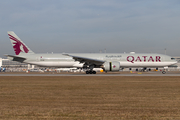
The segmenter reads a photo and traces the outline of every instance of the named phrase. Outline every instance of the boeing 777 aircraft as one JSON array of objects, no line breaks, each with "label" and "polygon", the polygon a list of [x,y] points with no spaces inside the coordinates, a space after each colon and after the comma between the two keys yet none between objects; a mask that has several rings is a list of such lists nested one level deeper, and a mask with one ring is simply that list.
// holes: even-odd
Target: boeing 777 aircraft
[{"label": "boeing 777 aircraft", "polygon": [[8,34],[13,47],[16,55],[4,55],[9,59],[13,61],[16,61],[34,65],[48,67],[56,67],[60,68],[64,67],[65,68],[72,67],[83,68],[87,68],[86,74],[96,74],[96,72],[92,70],[94,69],[92,68],[103,68],[104,71],[119,71],[120,68],[140,68],[138,67],[144,68],[151,67],[149,68],[156,67],[154,68],[162,67],[166,67],[174,64],[178,62],[169,56],[160,54],[155,54],[143,53],[139,54],[131,53],[133,54],[119,53],[79,53],[59,54],[38,54],[34,53],[31,49],[26,46],[21,40],[13,31],[9,31]]}]

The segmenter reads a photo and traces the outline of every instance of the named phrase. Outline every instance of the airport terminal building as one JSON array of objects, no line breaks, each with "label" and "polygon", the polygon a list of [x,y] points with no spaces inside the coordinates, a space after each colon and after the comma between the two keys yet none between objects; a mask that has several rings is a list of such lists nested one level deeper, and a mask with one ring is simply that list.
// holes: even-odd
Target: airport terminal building
[{"label": "airport terminal building", "polygon": [[17,61],[12,61],[8,59],[4,59],[0,58],[0,67],[5,68],[6,68],[6,70],[14,72],[12,71],[25,71],[29,69],[33,69],[35,66],[34,65],[30,65],[25,63],[15,62]]}]

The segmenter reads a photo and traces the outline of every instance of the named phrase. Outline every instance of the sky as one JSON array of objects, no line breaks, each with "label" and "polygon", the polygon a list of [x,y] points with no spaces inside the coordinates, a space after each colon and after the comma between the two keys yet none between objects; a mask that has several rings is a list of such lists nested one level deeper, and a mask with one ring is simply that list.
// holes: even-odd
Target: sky
[{"label": "sky", "polygon": [[127,53],[131,52],[142,53],[157,53],[164,54],[166,48],[166,53],[171,56],[180,56],[180,0],[87,0],[15,0],[2,0],[0,6],[0,57],[5,58],[4,54],[9,54],[13,55],[15,54],[7,34],[7,31],[14,31],[18,36],[33,52],[38,53],[99,53],[100,51],[104,52],[105,48],[107,53]]}]

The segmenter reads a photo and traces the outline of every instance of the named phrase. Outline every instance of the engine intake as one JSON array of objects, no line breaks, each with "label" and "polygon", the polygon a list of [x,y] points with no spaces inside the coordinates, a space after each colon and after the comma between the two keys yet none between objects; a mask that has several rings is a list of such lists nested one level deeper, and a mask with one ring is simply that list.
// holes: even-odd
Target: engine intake
[{"label": "engine intake", "polygon": [[103,66],[103,67],[105,71],[119,71],[120,67],[120,62],[114,61],[112,62],[105,62]]}]

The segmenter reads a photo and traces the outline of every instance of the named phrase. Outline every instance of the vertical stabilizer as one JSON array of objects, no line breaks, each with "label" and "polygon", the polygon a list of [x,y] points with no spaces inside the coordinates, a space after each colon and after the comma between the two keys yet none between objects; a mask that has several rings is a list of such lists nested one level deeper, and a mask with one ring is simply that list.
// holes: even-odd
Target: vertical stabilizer
[{"label": "vertical stabilizer", "polygon": [[20,53],[33,54],[34,52],[27,47],[16,34],[12,31],[8,31],[8,35],[12,44],[14,50],[16,55],[19,55]]}]

